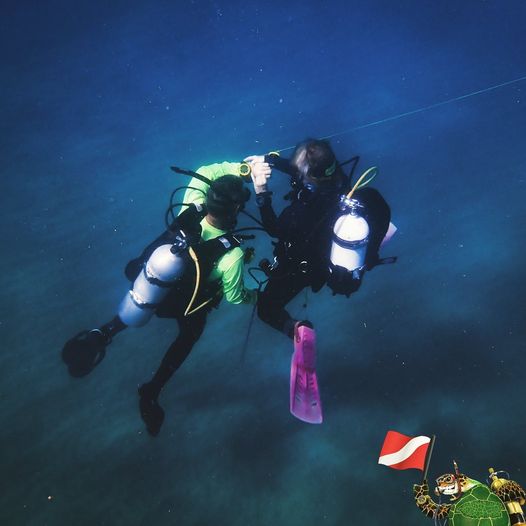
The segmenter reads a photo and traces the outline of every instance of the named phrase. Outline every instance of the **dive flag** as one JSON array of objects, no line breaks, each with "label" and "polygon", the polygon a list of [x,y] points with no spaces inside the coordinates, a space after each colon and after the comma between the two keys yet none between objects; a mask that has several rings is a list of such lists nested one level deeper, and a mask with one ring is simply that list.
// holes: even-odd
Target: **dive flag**
[{"label": "dive flag", "polygon": [[402,470],[414,468],[424,471],[427,452],[431,441],[430,437],[424,436],[410,437],[392,430],[388,431],[383,444],[378,463],[382,464],[394,469]]}]

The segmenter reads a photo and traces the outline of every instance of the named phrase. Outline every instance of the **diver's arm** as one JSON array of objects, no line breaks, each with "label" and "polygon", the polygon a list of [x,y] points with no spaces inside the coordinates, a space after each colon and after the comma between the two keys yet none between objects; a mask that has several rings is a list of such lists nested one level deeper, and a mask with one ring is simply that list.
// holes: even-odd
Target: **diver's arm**
[{"label": "diver's arm", "polygon": [[291,163],[289,159],[283,158],[278,155],[274,154],[268,154],[264,156],[264,161],[269,164],[272,168],[276,168],[277,170],[287,174],[291,176],[295,175],[296,171],[295,167]]},{"label": "diver's arm", "polygon": [[277,153],[271,153],[264,155],[251,155],[245,158],[244,161],[249,163],[253,168],[254,164],[263,163],[282,172],[291,176],[291,177],[295,176],[297,172],[297,168],[293,165],[289,159],[283,158]]},{"label": "diver's arm", "polygon": [[265,191],[256,195],[256,204],[259,208],[261,220],[265,229],[270,236],[279,238],[281,229],[280,226],[280,222],[272,206],[272,192]]},{"label": "diver's arm", "polygon": [[256,291],[247,289],[244,284],[244,253],[239,247],[232,250],[229,258],[222,258],[218,264],[218,269],[222,274],[222,286],[224,297],[229,303],[236,304],[255,304],[257,296]]},{"label": "diver's arm", "polygon": [[[196,172],[212,181],[226,175],[240,175],[240,169],[241,163],[233,162],[223,162],[200,167]],[[206,193],[209,187],[207,183],[196,178],[191,178],[188,184],[189,187],[184,194],[183,201],[185,203],[203,203],[206,198]]]},{"label": "diver's arm", "polygon": [[251,163],[251,176],[256,196],[256,204],[260,210],[260,214],[263,225],[268,234],[272,237],[278,237],[278,219],[272,207],[271,197],[272,192],[268,191],[267,182],[271,175],[271,169],[269,164],[263,161],[263,156],[250,156],[244,160]]}]

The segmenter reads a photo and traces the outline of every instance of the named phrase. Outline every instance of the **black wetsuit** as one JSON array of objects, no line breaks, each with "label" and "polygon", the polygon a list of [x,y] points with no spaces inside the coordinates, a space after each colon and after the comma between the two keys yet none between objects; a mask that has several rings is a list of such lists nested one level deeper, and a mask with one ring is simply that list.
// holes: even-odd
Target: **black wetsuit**
[{"label": "black wetsuit", "polygon": [[148,384],[150,397],[157,399],[161,390],[186,359],[201,336],[205,327],[208,313],[212,307],[207,306],[185,317],[184,312],[187,305],[187,297],[185,301],[173,301],[169,303],[162,302],[169,306],[169,311],[163,314],[162,310],[156,314],[160,317],[166,317],[175,318],[178,324],[179,330],[178,336],[168,348],[155,374]]},{"label": "black wetsuit", "polygon": [[[261,216],[262,223],[271,236],[278,238],[274,252],[277,262],[275,269],[270,273],[269,280],[264,290],[258,297],[258,316],[266,323],[292,338],[295,321],[284,307],[305,287],[311,287],[314,292],[318,292],[327,281],[328,273],[333,224],[338,215],[338,205],[341,189],[333,187],[323,192],[319,190],[311,193],[304,189],[298,188],[291,193],[292,203],[277,216],[272,207],[270,192],[258,195],[257,201]],[[370,188],[365,188],[355,192],[355,197],[364,203],[366,210],[365,215],[371,229],[366,258],[366,267],[369,271],[379,262],[378,254],[379,246],[388,228],[390,220],[390,208],[377,190]],[[273,164],[279,170],[292,175],[292,170],[287,160],[279,159],[279,165]]]}]

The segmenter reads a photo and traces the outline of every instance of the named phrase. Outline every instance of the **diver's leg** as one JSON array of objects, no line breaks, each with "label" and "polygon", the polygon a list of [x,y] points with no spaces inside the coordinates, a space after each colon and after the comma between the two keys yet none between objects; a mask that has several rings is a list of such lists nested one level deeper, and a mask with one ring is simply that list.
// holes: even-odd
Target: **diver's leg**
[{"label": "diver's leg", "polygon": [[128,327],[121,319],[119,315],[115,315],[113,319],[106,323],[98,329],[93,330],[90,332],[98,331],[105,337],[108,343],[110,343],[114,336]]},{"label": "diver's leg", "polygon": [[157,398],[161,390],[166,384],[174,373],[182,364],[190,353],[194,345],[199,339],[204,329],[206,322],[206,311],[199,311],[193,315],[179,319],[179,333],[176,339],[169,347],[158,369],[149,383],[150,387],[150,392]]},{"label": "diver's leg", "polygon": [[203,332],[206,322],[207,313],[203,310],[188,317],[178,318],[179,326],[179,333],[175,341],[171,344],[162,360],[158,369],[150,381],[142,385],[139,389],[141,416],[145,423],[150,434],[155,436],[159,433],[164,417],[164,412],[158,403],[158,398],[162,389],[188,356]]},{"label": "diver's leg", "polygon": [[126,328],[127,326],[117,314],[112,320],[98,328],[93,329],[88,331],[84,330],[66,342],[62,350],[62,358],[68,367],[69,374],[74,377],[83,377],[90,373],[104,358],[106,353],[106,348],[112,340],[114,336]]},{"label": "diver's leg", "polygon": [[305,274],[299,272],[297,273],[290,273],[283,277],[275,277],[271,276],[264,290],[258,295],[258,315],[260,319],[274,328],[292,338],[296,321],[285,308],[285,307],[302,289],[309,285],[308,279]]}]

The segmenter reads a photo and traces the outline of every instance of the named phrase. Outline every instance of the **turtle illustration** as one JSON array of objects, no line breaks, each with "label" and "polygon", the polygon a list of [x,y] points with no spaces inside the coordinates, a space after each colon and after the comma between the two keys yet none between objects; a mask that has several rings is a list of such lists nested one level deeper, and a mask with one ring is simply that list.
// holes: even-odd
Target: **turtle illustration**
[{"label": "turtle illustration", "polygon": [[500,498],[485,485],[460,473],[457,465],[454,461],[455,473],[441,475],[436,481],[435,495],[439,496],[444,495],[450,497],[450,504],[436,504],[430,496],[427,481],[413,487],[415,499],[417,506],[426,516],[440,520],[448,518],[448,526],[510,526],[510,520],[506,507]]}]

